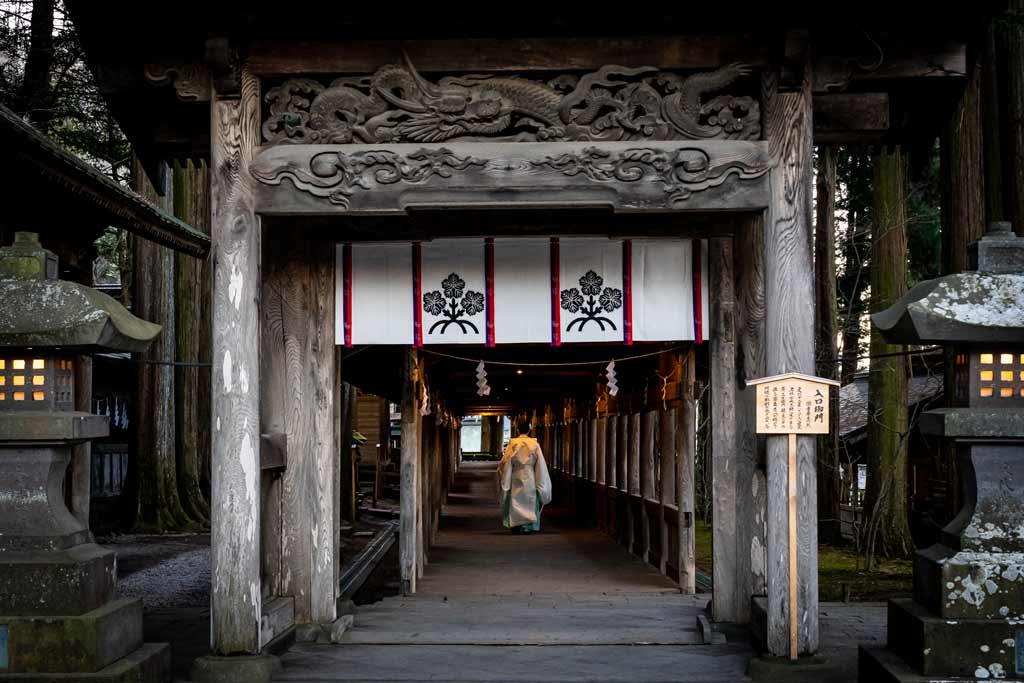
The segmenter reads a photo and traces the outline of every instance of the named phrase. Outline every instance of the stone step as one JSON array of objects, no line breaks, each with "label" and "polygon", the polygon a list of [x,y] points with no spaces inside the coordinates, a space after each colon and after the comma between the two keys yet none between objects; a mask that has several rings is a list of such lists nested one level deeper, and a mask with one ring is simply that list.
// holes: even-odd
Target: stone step
[{"label": "stone step", "polygon": [[171,676],[171,651],[168,643],[147,643],[123,658],[94,673],[68,673],[58,674],[52,673],[0,675],[0,683],[7,681],[22,683],[165,683]]}]

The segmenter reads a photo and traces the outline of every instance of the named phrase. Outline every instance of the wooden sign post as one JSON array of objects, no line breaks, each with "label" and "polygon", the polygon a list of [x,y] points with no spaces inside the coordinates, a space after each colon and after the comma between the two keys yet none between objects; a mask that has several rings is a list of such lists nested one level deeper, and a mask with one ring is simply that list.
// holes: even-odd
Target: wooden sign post
[{"label": "wooden sign post", "polygon": [[840,386],[838,381],[796,373],[788,373],[749,381],[747,385],[756,387],[756,430],[758,434],[788,435],[788,537],[789,559],[789,629],[790,659],[794,660],[798,658],[797,616],[797,435],[827,434],[829,430],[829,386]]}]

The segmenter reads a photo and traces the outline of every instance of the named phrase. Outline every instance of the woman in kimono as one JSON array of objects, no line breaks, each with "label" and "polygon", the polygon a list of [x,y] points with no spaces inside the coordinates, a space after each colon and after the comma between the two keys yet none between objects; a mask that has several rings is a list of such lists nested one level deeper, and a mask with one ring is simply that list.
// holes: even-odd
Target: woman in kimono
[{"label": "woman in kimono", "polygon": [[545,460],[537,440],[529,436],[530,426],[528,421],[522,420],[517,422],[517,436],[512,438],[505,450],[497,471],[503,514],[503,525],[514,533],[529,533],[539,531],[542,506],[549,504],[552,496],[552,486]]}]

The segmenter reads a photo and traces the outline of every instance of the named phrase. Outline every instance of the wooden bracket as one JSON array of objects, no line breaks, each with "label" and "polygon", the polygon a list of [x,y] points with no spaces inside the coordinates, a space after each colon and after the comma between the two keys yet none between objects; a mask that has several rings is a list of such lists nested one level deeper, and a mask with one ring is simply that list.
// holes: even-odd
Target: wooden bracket
[{"label": "wooden bracket", "polygon": [[275,433],[261,434],[260,455],[260,462],[261,470],[266,471],[273,471],[280,472],[287,468],[288,453],[287,450],[287,434],[276,432]]},{"label": "wooden bracket", "polygon": [[778,87],[779,92],[794,91],[802,89],[807,77],[807,68],[810,57],[810,38],[808,30],[790,30],[785,35]]}]

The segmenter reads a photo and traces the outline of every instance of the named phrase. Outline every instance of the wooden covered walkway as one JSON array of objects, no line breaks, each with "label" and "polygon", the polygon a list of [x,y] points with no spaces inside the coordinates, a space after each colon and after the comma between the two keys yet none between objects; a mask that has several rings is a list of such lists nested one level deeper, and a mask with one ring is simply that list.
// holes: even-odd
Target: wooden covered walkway
[{"label": "wooden covered walkway", "polygon": [[494,463],[465,463],[458,475],[443,514],[441,529],[416,596],[392,598],[360,608],[345,645],[298,645],[282,658],[284,669],[276,678],[291,681],[733,681],[742,680],[750,651],[744,643],[704,644],[696,622],[710,595],[686,596],[668,579],[595,530],[577,527],[556,502],[546,510],[542,533],[515,537],[501,529],[494,492]]}]

